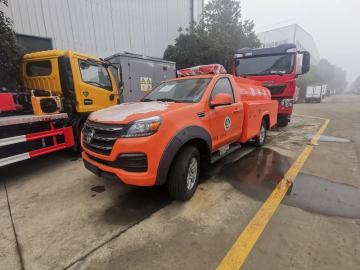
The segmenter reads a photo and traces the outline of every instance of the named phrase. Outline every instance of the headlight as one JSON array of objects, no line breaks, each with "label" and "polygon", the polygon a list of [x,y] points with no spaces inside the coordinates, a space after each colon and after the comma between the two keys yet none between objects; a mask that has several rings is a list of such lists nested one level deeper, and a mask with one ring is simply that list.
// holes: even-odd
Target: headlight
[{"label": "headlight", "polygon": [[279,103],[283,106],[287,108],[293,107],[293,99],[281,99]]},{"label": "headlight", "polygon": [[130,125],[127,130],[127,132],[121,137],[140,137],[149,136],[155,133],[159,128],[161,124],[161,117],[157,116],[153,117],[150,117],[135,121],[132,123],[128,125]]}]

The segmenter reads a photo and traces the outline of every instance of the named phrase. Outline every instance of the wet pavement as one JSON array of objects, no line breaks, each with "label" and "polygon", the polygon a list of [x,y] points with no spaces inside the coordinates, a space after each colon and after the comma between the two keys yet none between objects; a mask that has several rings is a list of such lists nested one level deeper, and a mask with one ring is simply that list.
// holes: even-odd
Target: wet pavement
[{"label": "wet pavement", "polygon": [[[249,144],[215,164],[201,175],[201,183],[195,196],[190,202],[182,203],[171,201],[164,187],[146,188],[129,187],[119,183],[100,179],[84,169],[80,158],[66,151],[0,169],[0,212],[1,216],[0,229],[3,233],[0,243],[0,269],[21,269],[20,254],[25,269],[213,269],[277,184],[324,120],[300,117],[294,117],[291,126],[269,132],[268,142],[264,148],[258,149]],[[360,219],[360,184],[358,178],[358,169],[356,128],[345,133],[341,130],[350,124],[334,121],[336,126],[329,126],[329,133],[322,137],[302,172],[295,181],[294,185],[256,246],[244,269],[356,269],[360,238],[358,234]],[[320,263],[308,260],[314,260],[316,255]],[[325,239],[326,235],[332,235],[332,239]],[[15,245],[17,238],[20,252]],[[337,246],[333,251],[329,245]],[[274,250],[274,246],[285,247]],[[12,223],[16,232],[15,239]]]},{"label": "wet pavement", "polygon": [[267,199],[267,198],[290,167],[291,163],[291,159],[269,148],[263,148],[261,149],[256,149],[241,159],[229,165],[223,167],[222,172],[221,170],[222,181],[227,181],[232,184],[235,189],[255,199],[263,201]]},{"label": "wet pavement", "polygon": [[[347,143],[352,142],[348,139],[335,137],[333,136],[327,136],[321,135],[318,141],[321,142],[330,142],[343,143]],[[307,134],[306,133],[305,138],[309,140],[309,141],[313,139],[314,135],[312,134]]]},{"label": "wet pavement", "polygon": [[315,176],[306,174],[300,174],[296,179],[290,195],[285,197],[283,203],[287,205],[303,209],[304,210],[323,215],[349,218],[356,219],[360,219],[360,188],[340,183],[334,182],[330,180]]},{"label": "wet pavement", "polygon": [[[360,188],[349,185],[338,183],[319,177],[307,174],[299,174],[290,190],[289,194],[285,198],[282,203],[291,206],[315,213],[324,215],[360,219]],[[223,181],[227,181],[233,185],[238,191],[257,200],[265,201],[291,166],[292,160],[269,148],[264,148],[253,151],[239,160],[230,164],[225,165],[220,172]]]}]

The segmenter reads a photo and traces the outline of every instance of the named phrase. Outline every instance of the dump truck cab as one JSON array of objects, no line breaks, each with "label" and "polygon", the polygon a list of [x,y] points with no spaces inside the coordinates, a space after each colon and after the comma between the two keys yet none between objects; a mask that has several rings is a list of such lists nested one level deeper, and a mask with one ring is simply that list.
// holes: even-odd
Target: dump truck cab
[{"label": "dump truck cab", "polygon": [[[69,116],[62,126],[72,126],[75,139],[75,150],[80,150],[80,134],[83,124],[91,112],[121,103],[119,96],[122,83],[121,76],[121,67],[114,64],[91,55],[84,54],[72,51],[56,50],[45,51],[30,53],[23,56],[21,63],[21,71],[22,87],[29,90],[44,90],[61,99],[59,111],[67,113]],[[116,81],[114,77],[114,74],[119,75]]]},{"label": "dump truck cab", "polygon": [[[293,109],[294,97],[296,89],[296,80],[297,76],[307,73],[310,67],[310,54],[305,51],[298,51],[296,45],[290,43],[288,44],[282,44],[273,48],[257,48],[259,49],[244,48],[237,50],[235,54],[233,68],[233,75],[245,77],[254,80],[262,82],[264,86],[270,90],[272,99],[277,100],[279,104],[278,111],[278,126],[286,126],[290,120]],[[301,55],[302,61],[297,61]]]},{"label": "dump truck cab", "polygon": [[30,89],[46,90],[61,97],[63,101],[63,107],[64,111],[71,115],[75,113],[88,113],[120,103],[119,102],[119,94],[118,89],[111,71],[112,66],[108,63],[94,56],[84,54],[72,51],[57,50],[41,51],[24,55],[21,64],[21,69],[22,87]]}]

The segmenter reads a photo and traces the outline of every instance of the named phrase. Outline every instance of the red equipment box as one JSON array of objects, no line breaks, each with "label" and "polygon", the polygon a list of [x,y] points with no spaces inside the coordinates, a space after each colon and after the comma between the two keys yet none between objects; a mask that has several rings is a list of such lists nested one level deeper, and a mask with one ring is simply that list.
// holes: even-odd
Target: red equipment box
[{"label": "red equipment box", "polygon": [[187,68],[178,70],[177,73],[178,77],[192,76],[206,74],[217,74],[226,73],[226,70],[222,65],[218,64],[211,64],[209,65],[203,65]]},{"label": "red equipment box", "polygon": [[16,111],[16,105],[14,101],[13,96],[11,93],[0,93],[0,112]]}]

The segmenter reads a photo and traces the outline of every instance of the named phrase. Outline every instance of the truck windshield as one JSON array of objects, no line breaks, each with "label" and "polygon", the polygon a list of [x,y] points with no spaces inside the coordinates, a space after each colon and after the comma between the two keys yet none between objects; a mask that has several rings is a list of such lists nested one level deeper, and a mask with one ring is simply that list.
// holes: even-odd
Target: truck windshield
[{"label": "truck windshield", "polygon": [[205,79],[188,79],[172,81],[162,83],[146,96],[144,98],[142,101],[165,101],[184,102],[188,102],[193,103],[198,102],[201,98],[205,90],[211,79],[210,77]]},{"label": "truck windshield", "polygon": [[244,58],[239,58],[235,60],[236,75],[245,76],[267,75],[282,74],[288,74],[292,72],[294,64],[294,58],[295,54],[286,53],[288,54],[273,55],[261,56],[256,56]]},{"label": "truck windshield", "polygon": [[110,78],[110,76],[107,69],[102,65],[92,61],[89,61],[79,60],[79,63],[82,80],[86,83],[108,90],[112,91],[112,86]]}]

